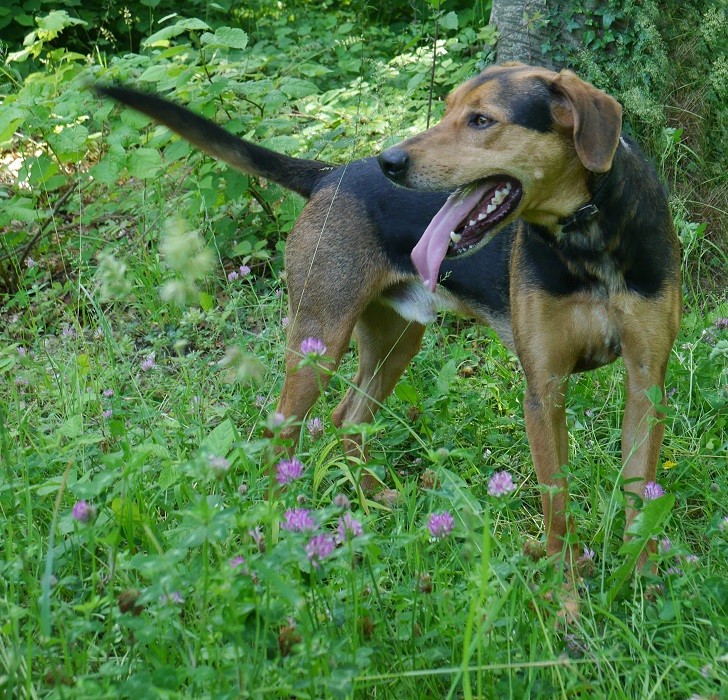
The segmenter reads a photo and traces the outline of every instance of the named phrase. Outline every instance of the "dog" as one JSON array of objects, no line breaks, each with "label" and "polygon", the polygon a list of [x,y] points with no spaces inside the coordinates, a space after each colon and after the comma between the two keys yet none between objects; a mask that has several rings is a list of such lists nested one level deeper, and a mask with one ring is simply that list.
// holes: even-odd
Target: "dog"
[{"label": "dog", "polygon": [[[289,157],[245,141],[200,116],[159,97],[116,86],[97,87],[98,91],[162,123],[203,151],[247,173],[271,180],[309,199],[287,240],[285,262],[290,307],[285,360],[285,378],[277,411],[289,419],[284,435],[295,442],[301,424],[331,376],[301,364],[301,342],[312,337],[324,341],[333,371],[355,335],[360,363],[352,385],[332,415],[337,426],[369,422],[419,349],[426,325],[444,308],[490,326],[519,359],[526,378],[524,409],[527,434],[542,496],[547,553],[572,571],[578,556],[572,524],[567,516],[568,487],[562,469],[569,463],[565,401],[569,375],[605,365],[622,356],[626,367],[627,387],[621,444],[627,525],[635,518],[646,483],[654,480],[664,429],[648,389],[659,386],[664,404],[664,377],[682,315],[680,251],[663,186],[633,140],[621,135],[623,109],[615,99],[569,72],[511,63],[489,67],[448,96],[445,115],[437,125],[374,156],[342,165]],[[349,435],[346,450],[355,455],[362,440]]]}]

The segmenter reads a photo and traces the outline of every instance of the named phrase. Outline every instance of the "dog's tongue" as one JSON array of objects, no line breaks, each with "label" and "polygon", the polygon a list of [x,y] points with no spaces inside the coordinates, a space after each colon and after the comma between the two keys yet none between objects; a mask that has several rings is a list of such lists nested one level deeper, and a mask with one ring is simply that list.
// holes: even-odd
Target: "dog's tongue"
[{"label": "dog's tongue", "polygon": [[424,284],[432,291],[436,290],[439,268],[446,254],[450,240],[450,235],[470,212],[487,190],[488,185],[484,184],[464,192],[460,190],[453,193],[434,217],[411,253],[411,259]]}]

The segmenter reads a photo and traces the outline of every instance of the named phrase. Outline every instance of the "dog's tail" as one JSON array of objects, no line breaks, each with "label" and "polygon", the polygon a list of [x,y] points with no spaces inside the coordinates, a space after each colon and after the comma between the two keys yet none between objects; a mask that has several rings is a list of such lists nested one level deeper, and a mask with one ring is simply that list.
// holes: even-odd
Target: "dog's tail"
[{"label": "dog's tail", "polygon": [[244,172],[271,180],[308,198],[318,183],[334,166],[322,161],[300,159],[284,155],[241,139],[212,122],[172,102],[154,95],[119,86],[99,86],[94,87],[96,93],[110,97],[148,116],[169,128],[204,152]]}]

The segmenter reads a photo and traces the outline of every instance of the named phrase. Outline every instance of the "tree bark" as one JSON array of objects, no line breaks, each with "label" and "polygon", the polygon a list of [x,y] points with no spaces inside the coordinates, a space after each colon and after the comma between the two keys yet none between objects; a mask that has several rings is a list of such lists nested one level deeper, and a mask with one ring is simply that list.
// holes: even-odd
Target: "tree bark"
[{"label": "tree bark", "polygon": [[498,30],[499,36],[496,47],[496,56],[499,63],[510,61],[519,61],[553,68],[550,58],[541,53],[542,38],[538,28],[540,23],[533,20],[545,13],[547,5],[546,0],[493,0],[490,21]]}]

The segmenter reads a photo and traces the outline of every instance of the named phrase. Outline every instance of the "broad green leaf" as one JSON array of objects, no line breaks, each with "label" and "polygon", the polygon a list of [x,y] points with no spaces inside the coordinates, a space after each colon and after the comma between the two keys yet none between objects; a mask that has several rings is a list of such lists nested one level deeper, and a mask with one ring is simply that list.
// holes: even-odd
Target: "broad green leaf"
[{"label": "broad green leaf", "polygon": [[156,176],[159,172],[162,165],[162,161],[160,153],[156,149],[146,148],[139,148],[129,153],[129,163],[128,167],[129,173],[133,176],[141,178],[150,178]]},{"label": "broad green leaf", "polygon": [[89,134],[86,127],[78,124],[74,124],[64,128],[58,133],[48,134],[47,139],[54,153],[61,162],[74,162],[82,158],[85,153]]},{"label": "broad green leaf", "polygon": [[288,78],[280,82],[279,88],[289,99],[294,99],[303,97],[319,93],[316,85],[309,81],[296,78]]},{"label": "broad green leaf", "polygon": [[206,45],[212,47],[221,47],[237,49],[245,49],[248,44],[248,35],[244,30],[236,28],[226,27],[221,27],[216,30],[214,34],[208,33],[203,34],[201,38],[201,42]]},{"label": "broad green leaf", "polygon": [[208,293],[204,292],[200,292],[199,297],[199,305],[205,312],[209,312],[213,310],[215,305],[214,302],[214,297]]},{"label": "broad green leaf", "polygon": [[37,187],[46,184],[59,170],[59,165],[45,153],[41,153],[31,163],[28,181],[31,186]]},{"label": "broad green leaf", "polygon": [[437,389],[440,396],[448,395],[452,383],[455,379],[457,375],[457,365],[455,360],[449,360],[442,368],[439,373],[437,381]]},{"label": "broad green leaf", "polygon": [[122,164],[117,157],[108,154],[89,170],[89,175],[99,182],[109,185],[113,184],[119,180],[123,168]]},{"label": "broad green leaf", "polygon": [[210,30],[209,25],[201,20],[193,18],[181,20],[172,25],[165,27],[146,39],[142,42],[144,47],[167,46],[169,39],[191,30]]},{"label": "broad green leaf", "polygon": [[80,19],[69,16],[66,11],[56,10],[43,17],[37,17],[36,19],[39,29],[49,33],[57,34],[67,27],[78,25],[87,25],[87,22]]},{"label": "broad green leaf", "polygon": [[237,435],[236,431],[231,421],[228,418],[213,429],[202,442],[200,449],[211,453],[218,456],[224,456],[228,454]]},{"label": "broad green leaf", "polygon": [[24,112],[16,106],[10,106],[0,110],[0,143],[7,141],[12,137],[17,128],[24,120]]},{"label": "broad green leaf", "polygon": [[401,400],[409,404],[414,405],[418,404],[420,401],[420,397],[414,386],[406,382],[400,382],[395,389],[395,395]]},{"label": "broad green leaf", "polygon": [[14,197],[8,202],[3,204],[2,211],[3,219],[10,221],[16,220],[25,223],[33,223],[37,220],[39,213],[36,208],[32,199],[24,197]]},{"label": "broad green leaf", "polygon": [[78,437],[81,433],[83,429],[83,417],[80,415],[74,415],[62,424],[58,431],[59,434],[65,437],[72,438]]},{"label": "broad green leaf", "polygon": [[459,23],[457,15],[453,10],[440,18],[440,25],[447,29],[454,30],[458,28]]},{"label": "broad green leaf", "polygon": [[161,65],[153,65],[148,68],[139,76],[138,80],[141,82],[153,82],[155,83],[161,80],[169,77],[169,67],[166,63]]}]

